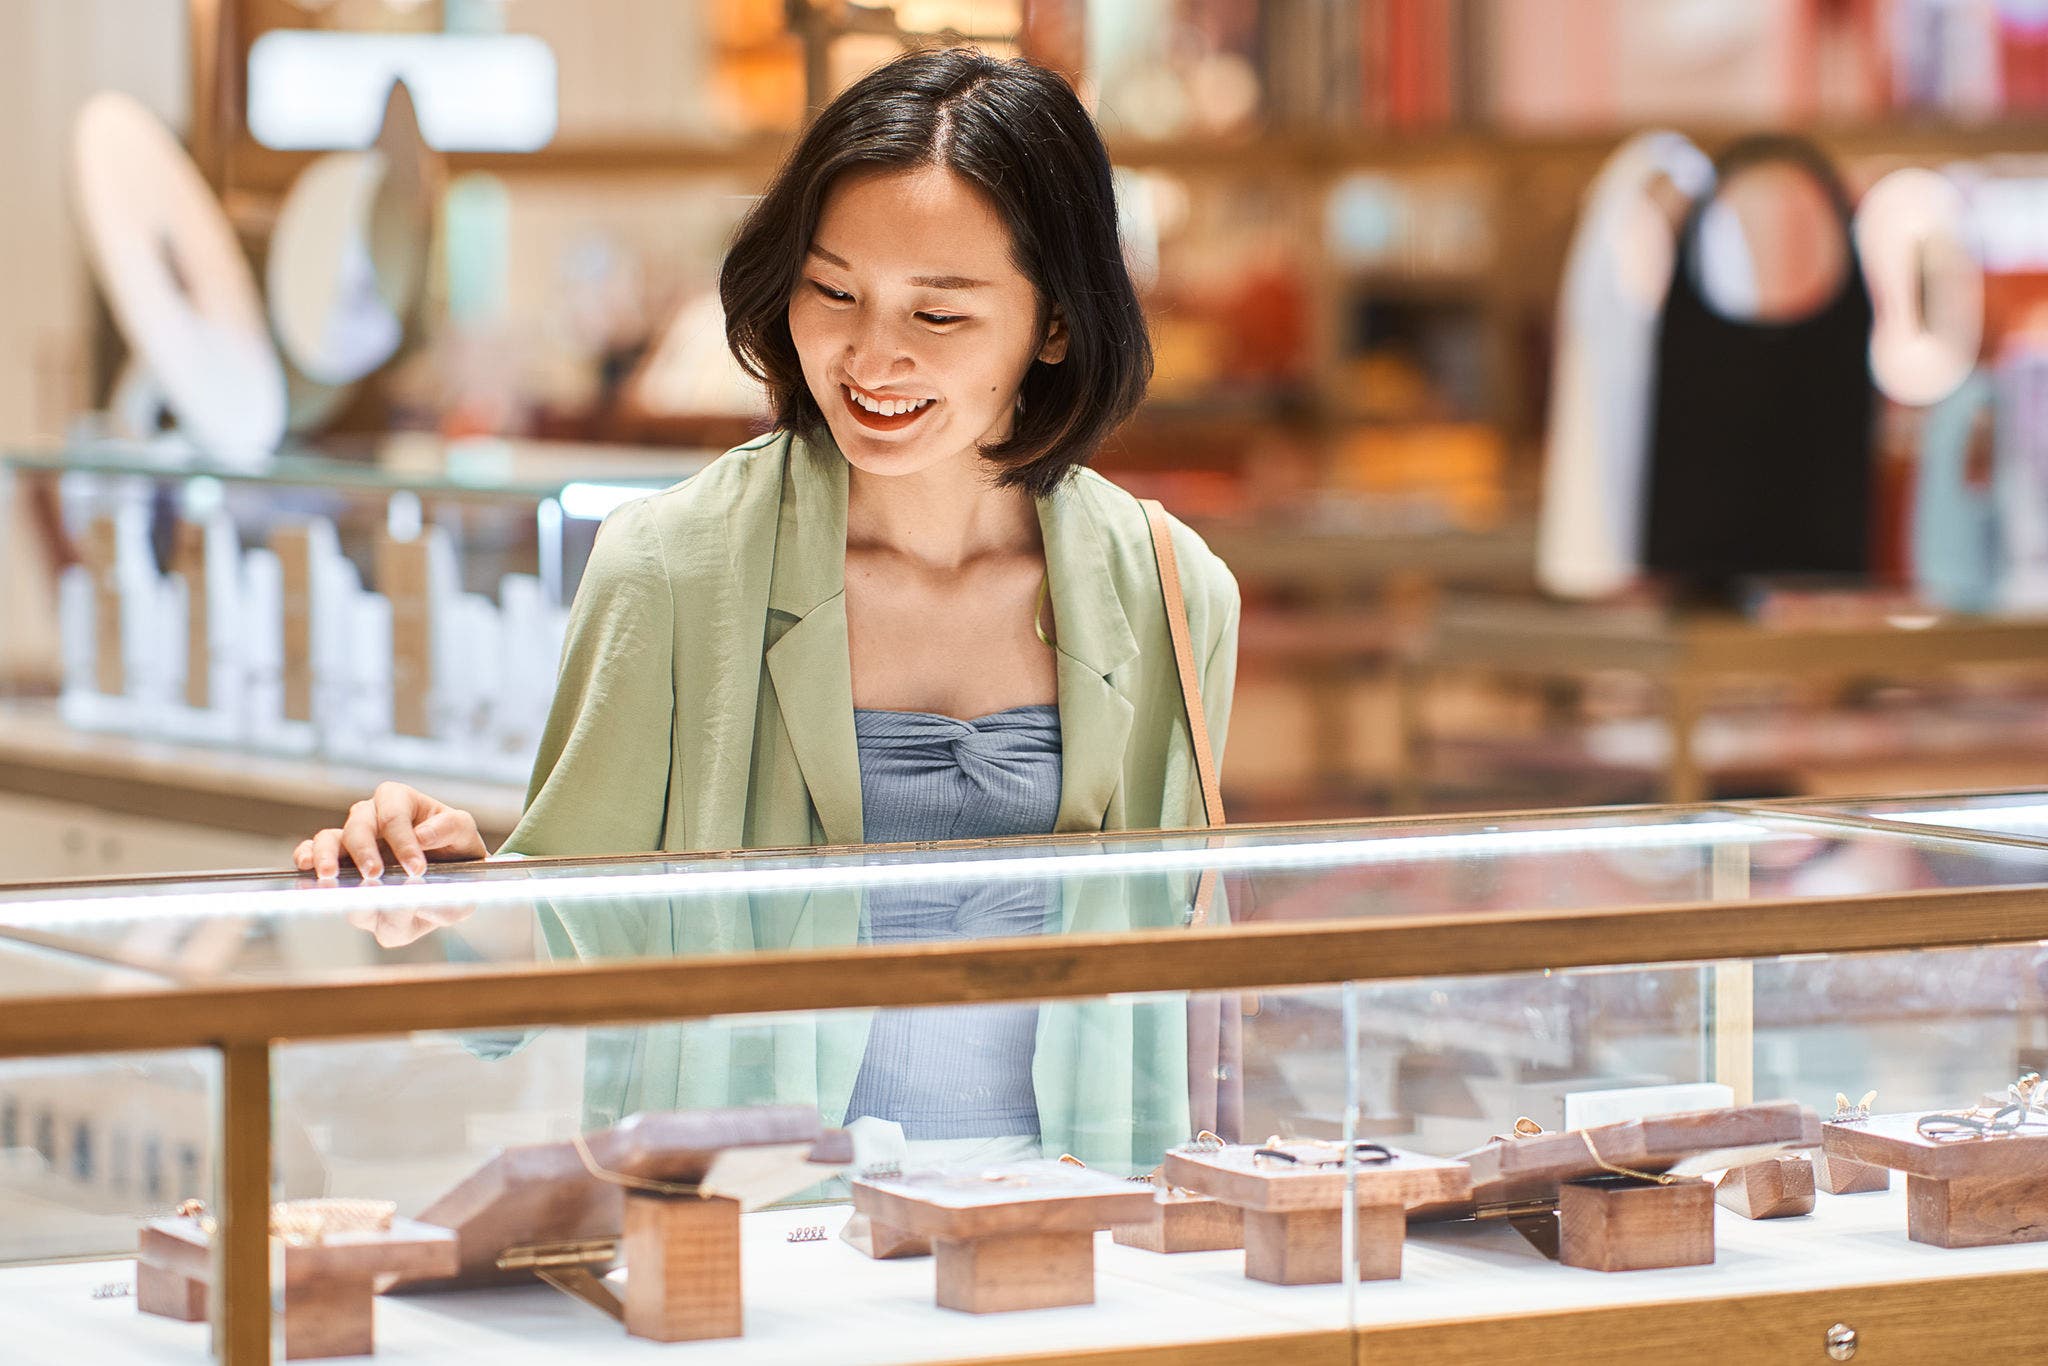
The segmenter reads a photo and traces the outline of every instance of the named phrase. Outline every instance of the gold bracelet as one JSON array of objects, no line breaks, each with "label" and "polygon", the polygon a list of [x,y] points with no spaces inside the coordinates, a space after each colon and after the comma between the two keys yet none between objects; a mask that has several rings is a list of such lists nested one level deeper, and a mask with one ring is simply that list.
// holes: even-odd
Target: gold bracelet
[{"label": "gold bracelet", "polygon": [[1580,1130],[1584,1145],[1595,1164],[1608,1173],[1628,1178],[1650,1182],[1662,1186],[1673,1185],[1681,1179],[1668,1173],[1650,1173],[1613,1164],[1604,1159],[1595,1146],[1590,1130]]},{"label": "gold bracelet", "polygon": [[334,1233],[389,1232],[396,1209],[396,1202],[362,1199],[321,1198],[279,1202],[270,1208],[270,1234],[292,1245],[318,1244]]},{"label": "gold bracelet", "polygon": [[[396,1212],[396,1202],[346,1198],[310,1198],[273,1203],[269,1210],[269,1235],[296,1247],[321,1243],[329,1234],[345,1232],[388,1232]],[[177,1216],[194,1220],[209,1238],[218,1231],[218,1221],[211,1216],[203,1200],[187,1199],[176,1207]]]},{"label": "gold bracelet", "polygon": [[702,1196],[698,1183],[667,1182],[613,1171],[598,1164],[590,1150],[583,1134],[579,1131],[572,1135],[573,1146],[588,1174],[599,1181],[636,1191],[667,1196]]}]

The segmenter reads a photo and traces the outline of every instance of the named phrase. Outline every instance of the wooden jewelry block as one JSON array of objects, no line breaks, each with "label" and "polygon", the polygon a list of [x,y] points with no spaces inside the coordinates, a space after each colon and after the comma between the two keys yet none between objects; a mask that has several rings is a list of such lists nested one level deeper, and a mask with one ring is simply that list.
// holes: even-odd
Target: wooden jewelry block
[{"label": "wooden jewelry block", "polygon": [[1111,1233],[1116,1243],[1162,1254],[1208,1251],[1235,1250],[1245,1246],[1244,1210],[1212,1198],[1162,1188],[1155,1196],[1151,1219],[1115,1226]]},{"label": "wooden jewelry block", "polygon": [[1837,1195],[1887,1191],[1891,1184],[1891,1173],[1889,1169],[1838,1156],[1824,1150],[1814,1155],[1815,1179],[1818,1190]]},{"label": "wooden jewelry block", "polygon": [[1094,1230],[1077,1231],[1000,1234],[973,1240],[937,1240],[935,1244],[937,1277],[936,1302],[939,1306],[971,1313],[989,1313],[1094,1303]]},{"label": "wooden jewelry block", "polygon": [[1559,1192],[1560,1262],[1565,1265],[1606,1272],[1711,1264],[1715,1257],[1713,1219],[1714,1189],[1702,1179],[1684,1178],[1665,1185],[1622,1177],[1605,1177],[1566,1183]]},{"label": "wooden jewelry block", "polygon": [[153,1224],[144,1226],[139,1239],[136,1292],[138,1309],[142,1312],[186,1322],[206,1322],[209,1312],[207,1278],[184,1275],[170,1267],[186,1264],[183,1253],[183,1240]]},{"label": "wooden jewelry block", "polygon": [[[1245,1275],[1251,1280],[1287,1285],[1338,1283],[1342,1279],[1341,1208],[1286,1212],[1248,1210],[1244,1212]],[[1355,1228],[1359,1280],[1391,1280],[1400,1278],[1406,1227],[1406,1211],[1396,1204],[1358,1207]]]},{"label": "wooden jewelry block", "polygon": [[1787,1155],[1728,1169],[1715,1187],[1715,1202],[1748,1219],[1759,1220],[1811,1214],[1816,1204],[1816,1176],[1812,1161],[1803,1155]]},{"label": "wooden jewelry block", "polygon": [[1720,1150],[1796,1148],[1818,1141],[1809,1128],[1812,1112],[1794,1102],[1772,1103],[1666,1115],[1490,1143],[1461,1155],[1471,1166],[1472,1200],[1463,1207],[1449,1206],[1421,1211],[1421,1217],[1461,1217],[1473,1214],[1475,1205],[1525,1205],[1557,1199],[1565,1183],[1604,1175],[1612,1167],[1661,1174],[1693,1155]]},{"label": "wooden jewelry block", "polygon": [[[294,1244],[272,1238],[273,1275],[281,1282],[286,1359],[307,1359],[371,1354],[374,1349],[372,1292],[381,1275],[442,1276],[454,1274],[458,1264],[457,1242],[452,1231],[396,1217],[387,1231],[334,1231],[318,1243]],[[205,1289],[213,1276],[209,1234],[195,1218],[178,1217],[153,1221],[143,1229],[138,1251],[138,1308],[183,1319],[205,1316]]]},{"label": "wooden jewelry block", "polygon": [[[1167,1154],[1161,1177],[1169,1184],[1206,1195],[1242,1210],[1247,1278],[1278,1284],[1327,1284],[1342,1281],[1341,1224],[1347,1175],[1341,1163],[1290,1165],[1257,1158],[1253,1145],[1233,1145],[1211,1150],[1177,1149]],[[1469,1199],[1469,1170],[1459,1161],[1394,1150],[1392,1160],[1358,1164],[1354,1169],[1358,1274],[1361,1279],[1398,1279],[1409,1208]]]},{"label": "wooden jewelry block", "polygon": [[1154,1197],[1150,1188],[1060,1162],[1036,1161],[976,1169],[918,1169],[891,1176],[864,1176],[851,1183],[856,1211],[877,1224],[931,1241],[936,1259],[936,1302],[941,1306],[978,1314],[1094,1302],[1094,1232],[1147,1217]]},{"label": "wooden jewelry block", "polygon": [[729,1199],[632,1193],[625,1196],[624,1227],[620,1248],[628,1271],[623,1318],[628,1334],[661,1342],[741,1337],[743,1333],[740,1242],[740,1203]]},{"label": "wooden jewelry block", "polygon": [[583,1269],[599,1276],[611,1260],[597,1245],[620,1237],[624,1219],[621,1186],[596,1175],[590,1166],[624,1177],[689,1185],[704,1183],[707,1194],[737,1198],[744,1208],[754,1208],[827,1177],[852,1160],[851,1142],[843,1130],[824,1130],[815,1109],[801,1106],[766,1106],[724,1110],[644,1112],[586,1138],[589,1163],[570,1141],[506,1148],[427,1208],[421,1218],[455,1231],[460,1249],[458,1270],[447,1278],[388,1278],[383,1289],[410,1292],[519,1283],[534,1280],[540,1267],[561,1264],[560,1254],[570,1245],[584,1245]]},{"label": "wooden jewelry block", "polygon": [[875,1221],[866,1215],[857,1212],[849,1217],[840,1234],[841,1239],[865,1255],[876,1260],[903,1259],[932,1255],[931,1240]]},{"label": "wooden jewelry block", "polygon": [[2048,1134],[2032,1133],[1942,1141],[1926,1139],[1917,1132],[1918,1114],[1879,1115],[1857,1123],[1826,1126],[1826,1154],[1907,1173],[1908,1236],[1915,1241],[1946,1248],[2003,1245],[2048,1240]]}]

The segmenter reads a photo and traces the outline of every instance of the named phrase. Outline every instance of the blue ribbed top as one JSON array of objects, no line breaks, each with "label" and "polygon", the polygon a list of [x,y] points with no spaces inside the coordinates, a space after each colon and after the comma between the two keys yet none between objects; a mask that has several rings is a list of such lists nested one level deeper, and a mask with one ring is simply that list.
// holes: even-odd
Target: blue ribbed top
[{"label": "blue ribbed top", "polygon": [[[969,721],[931,714],[856,709],[855,724],[861,773],[864,839],[871,843],[1050,834],[1056,821],[1062,778],[1059,717],[1056,705],[1019,707]],[[911,1140],[1037,1135],[1039,1126],[1032,1071],[1038,1009],[1030,1005],[990,1005],[877,1011],[846,1119],[869,1115],[898,1122]],[[867,938],[876,944],[1034,935],[1047,929],[1051,882],[949,882],[873,888],[867,899]]]}]

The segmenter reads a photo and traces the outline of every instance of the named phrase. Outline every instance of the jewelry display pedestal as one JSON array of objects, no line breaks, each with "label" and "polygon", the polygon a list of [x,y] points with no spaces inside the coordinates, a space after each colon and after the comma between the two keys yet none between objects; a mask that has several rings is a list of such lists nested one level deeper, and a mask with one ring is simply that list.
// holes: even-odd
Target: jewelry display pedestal
[{"label": "jewelry display pedestal", "polygon": [[1629,1171],[1661,1175],[1687,1159],[1724,1150],[1760,1161],[1782,1149],[1811,1144],[1811,1112],[1794,1102],[1772,1103],[1656,1116],[1577,1130],[1543,1133],[1531,1137],[1498,1140],[1461,1155],[1471,1166],[1473,1201],[1465,1206],[1425,1210],[1425,1217],[1458,1217],[1476,1212],[1474,1206],[1530,1206],[1558,1201],[1566,1183]]},{"label": "jewelry display pedestal", "polygon": [[619,1246],[628,1271],[622,1318],[628,1334],[658,1342],[675,1342],[743,1336],[740,1241],[740,1203],[732,1199],[634,1193],[625,1196],[624,1231]]},{"label": "jewelry display pedestal", "polygon": [[1816,1205],[1816,1173],[1809,1153],[1819,1149],[1823,1136],[1819,1114],[1809,1110],[1801,1110],[1802,1133],[1797,1147],[1806,1151],[1785,1153],[1727,1167],[1715,1187],[1714,1198],[1721,1206],[1748,1219],[1773,1219],[1809,1215]]},{"label": "jewelry display pedestal", "polygon": [[1824,1149],[1814,1156],[1815,1180],[1818,1189],[1830,1194],[1841,1195],[1886,1191],[1890,1189],[1892,1172],[1887,1168],[1859,1162],[1830,1153]]},{"label": "jewelry display pedestal", "polygon": [[[371,1354],[374,1350],[373,1307],[375,1281],[386,1275],[441,1276],[454,1274],[458,1264],[456,1237],[450,1230],[395,1217],[389,1230],[335,1232],[316,1244],[291,1244],[272,1239],[273,1265],[281,1261],[281,1274],[273,1273],[282,1284],[285,1355],[288,1360]],[[150,1221],[140,1234],[137,1267],[137,1299],[141,1311],[189,1321],[206,1318],[206,1291],[214,1270],[209,1234],[195,1218],[177,1217]]]},{"label": "jewelry display pedestal", "polygon": [[723,1110],[644,1112],[588,1136],[581,1151],[573,1141],[503,1149],[421,1213],[424,1220],[454,1230],[461,1254],[454,1272],[386,1278],[383,1291],[405,1293],[518,1283],[538,1278],[611,1310],[589,1285],[613,1263],[624,1226],[626,1187],[649,1182],[701,1189],[704,1197],[728,1197],[750,1210],[831,1176],[852,1160],[851,1140],[843,1130],[825,1130],[811,1107],[766,1106]]},{"label": "jewelry display pedestal", "polygon": [[170,1268],[179,1256],[175,1243],[168,1234],[147,1226],[141,1231],[136,1276],[136,1296],[138,1311],[184,1322],[205,1322],[208,1317],[208,1281],[184,1275]]},{"label": "jewelry display pedestal", "polygon": [[[1161,1175],[1169,1184],[1212,1197],[1243,1211],[1245,1275],[1252,1280],[1291,1285],[1335,1283],[1343,1279],[1341,1230],[1348,1175],[1341,1163],[1316,1166],[1267,1165],[1256,1159],[1253,1145],[1233,1145],[1210,1151],[1175,1150],[1168,1153]],[[1469,1171],[1463,1162],[1394,1150],[1392,1160],[1354,1165],[1358,1277],[1367,1280],[1399,1279],[1408,1208],[1419,1205],[1458,1201],[1469,1197]]]},{"label": "jewelry display pedestal", "polygon": [[1245,1247],[1245,1221],[1243,1209],[1212,1198],[1166,1187],[1156,1188],[1151,1219],[1115,1226],[1111,1234],[1117,1244],[1163,1254],[1233,1250]]},{"label": "jewelry display pedestal", "polygon": [[927,1256],[933,1254],[930,1240],[875,1221],[865,1214],[856,1212],[850,1216],[841,1231],[840,1238],[866,1256],[876,1260],[889,1260]]},{"label": "jewelry display pedestal", "polygon": [[1879,1115],[1857,1124],[1826,1124],[1824,1142],[1827,1156],[1903,1171],[1907,1176],[1907,1231],[1910,1239],[1944,1249],[2048,1241],[2048,1132],[1936,1141],[1922,1137],[1917,1130],[1918,1114]]},{"label": "jewelry display pedestal", "polygon": [[1748,1219],[1773,1219],[1811,1214],[1816,1205],[1816,1175],[1813,1161],[1802,1155],[1787,1155],[1728,1169],[1714,1188],[1715,1202]]},{"label": "jewelry display pedestal", "polygon": [[936,1260],[936,1301],[939,1306],[978,1314],[1094,1303],[1094,1236],[1097,1231],[1148,1216],[1154,1193],[1123,1180],[1059,1162],[1042,1161],[963,1171],[936,1169],[858,1178],[852,1184],[855,1209],[877,1224],[931,1240]]},{"label": "jewelry display pedestal", "polygon": [[1715,1189],[1701,1178],[1683,1178],[1666,1185],[1624,1177],[1606,1176],[1568,1182],[1559,1189],[1559,1262],[1565,1265],[1604,1273],[1711,1264],[1715,1258],[1714,1225]]}]

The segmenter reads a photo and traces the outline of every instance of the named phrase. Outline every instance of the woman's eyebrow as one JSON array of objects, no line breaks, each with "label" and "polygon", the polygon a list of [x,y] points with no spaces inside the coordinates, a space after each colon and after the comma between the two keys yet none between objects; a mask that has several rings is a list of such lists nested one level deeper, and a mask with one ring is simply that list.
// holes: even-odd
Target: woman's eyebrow
[{"label": "woman's eyebrow", "polygon": [[[910,277],[908,283],[918,287],[945,290],[961,290],[987,287],[990,282],[969,277],[953,275],[924,275]],[[813,243],[809,249],[810,253],[841,269],[852,270],[850,262]]]}]

